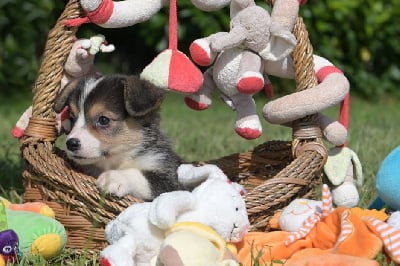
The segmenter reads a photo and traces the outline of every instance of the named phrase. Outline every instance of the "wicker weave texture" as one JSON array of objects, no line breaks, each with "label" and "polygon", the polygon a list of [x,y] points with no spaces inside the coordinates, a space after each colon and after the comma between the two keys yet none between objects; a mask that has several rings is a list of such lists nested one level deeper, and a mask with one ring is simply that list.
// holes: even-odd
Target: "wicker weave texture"
[{"label": "wicker weave texture", "polygon": [[[88,249],[94,251],[100,250],[107,244],[104,235],[104,228],[106,224],[128,206],[142,201],[130,196],[121,198],[103,195],[97,190],[94,177],[85,175],[72,168],[63,151],[55,147],[56,133],[55,114],[52,109],[54,99],[59,90],[64,64],[75,38],[76,28],[67,28],[63,25],[66,19],[75,18],[80,15],[79,0],[70,0],[56,24],[49,34],[42,63],[34,87],[33,114],[21,144],[22,155],[26,162],[26,168],[23,174],[26,190],[25,201],[43,201],[53,208],[59,221],[64,224],[68,234],[67,247],[78,250]],[[269,230],[268,222],[272,215],[297,197],[314,198],[314,189],[321,177],[321,170],[326,158],[326,150],[322,143],[320,130],[314,124],[315,117],[311,115],[293,123],[293,142],[269,141],[255,147],[252,151],[229,155],[208,162],[218,165],[230,178],[243,184],[247,191],[245,198],[253,230]],[[298,45],[293,53],[295,67],[297,91],[313,87],[316,83],[312,59],[312,47],[309,41],[307,31],[300,16],[295,26],[294,33],[298,41]]]}]

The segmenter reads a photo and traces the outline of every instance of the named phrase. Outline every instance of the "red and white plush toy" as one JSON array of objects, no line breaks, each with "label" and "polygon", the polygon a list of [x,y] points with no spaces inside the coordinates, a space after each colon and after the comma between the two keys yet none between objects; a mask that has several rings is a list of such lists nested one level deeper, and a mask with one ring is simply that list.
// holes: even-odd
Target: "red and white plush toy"
[{"label": "red and white plush toy", "polygon": [[[186,55],[177,49],[177,11],[176,0],[169,0],[170,10],[169,33],[169,47],[158,55],[141,73],[141,78],[157,88],[183,93],[193,93],[197,91],[203,83],[203,79],[201,71],[194,65]],[[83,23],[87,23],[91,22],[106,28],[117,28],[130,26],[148,20],[162,8],[167,1],[163,0],[128,0],[122,1],[100,0],[81,0],[80,3],[86,14],[85,17],[71,19],[66,22],[66,26],[78,26]]]},{"label": "red and white plush toy", "polygon": [[[321,111],[341,103],[341,110],[344,115],[348,109],[349,99],[349,91],[350,85],[346,77],[341,70],[336,67],[328,60],[320,56],[313,55],[314,69],[318,79],[319,84],[311,88],[283,96],[264,105],[263,110],[263,115],[266,120],[273,124],[277,124],[290,125],[292,121],[296,120],[308,115],[318,114],[318,124],[324,136],[328,141],[336,146],[340,146],[346,143],[347,135],[346,121],[342,119],[343,124],[322,114]],[[287,77],[294,78],[293,63],[292,59],[290,57],[278,62],[266,62],[265,70],[268,74],[280,77]]]},{"label": "red and white plush toy", "polygon": [[[111,44],[107,44],[103,35],[96,35],[88,39],[79,39],[75,41],[65,63],[63,76],[61,80],[61,85],[60,90],[62,90],[67,83],[74,79],[86,76],[98,75],[94,68],[93,61],[94,63],[95,54],[99,52],[112,52],[116,48]],[[24,132],[28,125],[32,112],[32,106],[30,106],[21,116],[12,130],[11,134],[16,138],[20,139],[24,134]],[[58,123],[57,127],[57,131],[60,135],[64,131],[68,132],[71,127],[69,118],[68,109],[64,108],[62,112],[56,115],[56,119]]]},{"label": "red and white plush toy", "polygon": [[280,61],[289,56],[297,44],[295,36],[291,33],[298,14],[299,4],[298,0],[276,0],[270,17],[269,11],[259,6],[252,0],[231,0],[230,5],[230,32],[219,32],[206,37],[195,40],[190,47],[190,52],[193,60],[199,65],[208,66],[214,63],[204,74],[204,84],[198,92],[185,98],[186,104],[194,110],[206,110],[211,103],[211,95],[214,89],[219,88],[223,98],[236,112],[235,132],[242,137],[248,139],[255,139],[261,135],[262,129],[257,113],[253,95],[261,90],[270,86],[265,69],[265,61]]},{"label": "red and white plush toy", "polygon": [[[250,3],[250,0],[232,0],[231,5],[231,23],[235,22],[237,18],[242,24],[238,23],[234,24],[229,33],[221,33],[197,40],[192,44],[191,51],[193,60],[200,64],[210,64],[218,51],[218,53],[213,66],[204,73],[204,85],[198,92],[187,97],[186,102],[193,109],[202,110],[207,108],[211,103],[211,92],[216,88],[220,89],[225,99],[235,108],[237,115],[235,126],[235,130],[240,136],[250,139],[259,137],[261,133],[261,125],[256,113],[252,94],[258,91],[262,83],[262,77],[271,76],[294,79],[294,73],[293,60],[290,54],[289,37],[283,38],[284,33],[292,30],[298,11],[299,6],[306,1],[288,0],[276,0],[272,10],[270,25],[263,25],[270,30],[270,40],[265,47],[265,41],[260,41],[260,36],[250,38],[246,31],[248,29],[261,33],[262,19],[257,19],[250,27],[246,24],[253,18],[258,18],[256,11],[246,15],[248,20],[241,16],[254,7],[250,6],[243,9],[243,3]],[[315,71],[319,79],[320,84],[313,88],[291,94],[267,103],[263,109],[263,116],[269,123],[289,125],[295,120],[311,114],[319,113],[318,123],[326,139],[338,147],[346,142],[347,132],[345,127],[338,122],[323,115],[319,112],[343,101],[349,90],[349,84],[347,79],[340,70],[336,68],[327,60],[318,56],[314,56]],[[247,49],[245,53],[253,52],[253,62],[257,54],[262,60],[261,65],[256,63],[250,65],[259,68],[248,73],[244,67],[249,65],[242,62],[243,48]],[[214,1],[196,0],[201,3],[213,2],[220,4],[227,4],[231,1]],[[236,30],[240,33],[233,36]],[[246,25],[242,30],[241,25]],[[243,36],[249,39],[243,40]]]}]

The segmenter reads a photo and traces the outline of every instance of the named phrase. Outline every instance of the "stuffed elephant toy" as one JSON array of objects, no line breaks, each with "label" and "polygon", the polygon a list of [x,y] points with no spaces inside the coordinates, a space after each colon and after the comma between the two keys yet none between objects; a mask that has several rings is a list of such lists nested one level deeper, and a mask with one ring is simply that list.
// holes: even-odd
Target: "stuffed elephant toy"
[{"label": "stuffed elephant toy", "polygon": [[[293,60],[290,54],[296,43],[290,33],[293,29],[298,14],[299,6],[306,1],[288,0],[276,0],[270,16],[267,11],[263,11],[260,7],[255,7],[253,1],[237,1],[231,1],[231,32],[241,32],[239,37],[228,39],[230,33],[219,33],[194,41],[190,49],[193,61],[201,65],[210,65],[215,58],[214,64],[204,72],[204,86],[196,93],[186,97],[185,101],[188,106],[197,110],[206,110],[211,103],[211,93],[216,87],[221,91],[224,99],[236,110],[237,116],[235,124],[235,131],[241,136],[247,139],[253,139],[259,137],[262,133],[261,125],[256,112],[256,107],[252,96],[255,92],[259,91],[264,77],[264,85],[268,84],[268,76],[293,79],[295,74]],[[340,103],[348,95],[349,87],[348,81],[344,74],[325,58],[314,55],[314,69],[320,83],[315,87],[279,98],[266,104],[263,109],[263,115],[266,120],[271,123],[291,126],[292,121],[311,114],[318,114],[318,124],[325,139],[337,146],[344,144],[347,137],[347,130],[344,125],[322,114],[321,111]],[[269,31],[267,41],[258,38],[259,44],[251,38],[243,38],[243,36],[252,36],[251,32],[262,32],[266,27]],[[252,29],[245,18],[247,10],[252,10],[246,15],[256,19],[249,19],[255,22]],[[270,19],[263,19],[259,18],[262,14]],[[239,27],[241,21],[245,27]],[[242,3],[248,3],[247,7]]]},{"label": "stuffed elephant toy", "polygon": [[280,60],[288,56],[293,50],[296,44],[296,39],[291,32],[299,9],[299,4],[297,0],[277,0],[271,14],[263,8],[256,5],[253,0],[232,0],[230,4],[230,15],[231,19],[229,32],[218,32],[207,37],[195,40],[190,47],[190,52],[193,60],[199,65],[208,66],[215,62],[205,73],[203,87],[196,93],[185,98],[186,105],[197,110],[205,110],[211,103],[211,94],[214,88],[219,88],[225,100],[237,113],[235,125],[235,132],[245,139],[254,139],[260,136],[262,132],[261,124],[256,111],[256,106],[252,96],[264,88],[270,82],[264,70],[264,62]]}]

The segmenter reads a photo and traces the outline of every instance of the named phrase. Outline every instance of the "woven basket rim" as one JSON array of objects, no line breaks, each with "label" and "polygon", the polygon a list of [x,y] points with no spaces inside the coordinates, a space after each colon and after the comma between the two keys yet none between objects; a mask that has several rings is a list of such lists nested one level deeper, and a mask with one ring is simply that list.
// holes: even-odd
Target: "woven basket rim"
[{"label": "woven basket rim", "polygon": [[[107,195],[102,195],[95,186],[95,178],[79,172],[69,164],[64,152],[57,148],[54,143],[57,138],[55,127],[55,114],[52,108],[54,99],[60,88],[60,83],[65,61],[75,39],[76,27],[68,28],[63,25],[66,20],[80,16],[81,12],[78,0],[70,0],[63,11],[54,27],[49,33],[41,66],[34,87],[33,108],[32,117],[21,143],[22,154],[28,165],[24,173],[24,178],[28,187],[34,189],[36,195],[41,196],[44,201],[54,201],[66,208],[62,211],[68,214],[72,212],[81,214],[88,221],[95,221],[97,227],[101,228],[128,206],[142,201],[130,196],[121,199]],[[306,138],[301,139],[295,138],[290,142],[280,141],[268,141],[256,147],[251,152],[229,155],[208,162],[220,166],[223,170],[252,171],[251,165],[264,160],[272,154],[268,149],[272,150],[286,159],[293,160],[285,162],[285,167],[277,172],[275,176],[258,183],[247,194],[245,198],[253,230],[267,230],[269,218],[278,209],[282,207],[297,196],[306,197],[311,197],[312,191],[319,179],[321,170],[325,162],[327,153],[322,141],[319,137],[311,139]],[[295,69],[296,90],[302,90],[317,85],[312,58],[313,50],[302,18],[298,17],[294,30],[298,43],[293,53]],[[310,115],[296,122],[314,127],[315,115]],[[269,167],[275,167],[264,163],[262,171],[267,171]],[[241,161],[245,161],[250,165],[245,166],[239,165]],[[28,200],[37,199],[32,196],[27,196]],[[95,250],[103,245],[94,245]],[[224,163],[228,163],[229,167],[224,167]],[[229,160],[234,160],[234,167]]]}]

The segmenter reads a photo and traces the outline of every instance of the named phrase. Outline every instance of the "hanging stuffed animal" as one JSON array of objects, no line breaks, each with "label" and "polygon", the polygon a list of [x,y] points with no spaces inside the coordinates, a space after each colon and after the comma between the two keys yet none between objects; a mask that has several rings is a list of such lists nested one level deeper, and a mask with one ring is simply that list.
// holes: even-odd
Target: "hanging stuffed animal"
[{"label": "hanging stuffed animal", "polygon": [[208,66],[215,62],[204,74],[204,83],[202,87],[197,93],[189,95],[185,99],[186,104],[194,110],[206,110],[211,103],[212,92],[216,87],[222,92],[222,97],[236,112],[235,132],[245,139],[254,139],[259,137],[262,132],[261,122],[258,117],[255,103],[252,96],[259,91],[270,84],[264,69],[264,60],[279,61],[287,57],[293,50],[296,45],[296,39],[291,32],[298,14],[299,4],[297,0],[278,0],[275,4],[271,16],[264,8],[257,6],[253,0],[231,0],[230,5],[230,32],[219,32],[206,37],[195,40],[190,47],[190,52],[193,60],[199,65]]},{"label": "hanging stuffed animal", "polygon": [[[349,82],[342,72],[326,59],[318,56],[314,56],[314,69],[318,78],[319,84],[312,88],[281,97],[266,104],[263,109],[263,116],[269,123],[291,126],[292,121],[313,114],[318,114],[318,124],[325,138],[334,145],[339,146],[346,142],[347,132],[345,127],[338,122],[322,114],[321,111],[340,103],[349,92]],[[240,64],[228,64],[229,60],[224,61],[225,64],[221,63],[222,69],[215,69],[217,65],[220,55],[217,55],[213,68],[206,71],[204,85],[198,93],[189,96],[188,105],[193,108],[199,110],[206,109],[211,103],[211,91],[218,86],[221,90],[224,79],[233,81],[230,92],[236,91],[237,80]],[[297,15],[299,5],[304,4],[305,1],[281,0],[276,0],[271,15],[271,21],[275,20],[279,23],[271,23],[271,33],[284,29],[291,31]],[[247,100],[250,105],[237,104],[236,110],[239,114],[235,127],[238,133],[245,132],[242,137],[249,138],[257,138],[261,133],[261,127],[255,112],[254,102]],[[295,77],[293,59],[290,54],[276,61],[273,57],[267,58],[263,57],[263,77],[270,76],[293,79]],[[212,46],[208,39],[201,39],[196,43],[194,57],[201,58],[203,62],[212,61]],[[273,45],[280,42],[272,42],[269,48],[262,49],[247,46],[248,49],[261,55],[266,51],[273,51]],[[229,3],[229,1],[216,1],[195,0],[207,6],[209,2],[216,3]],[[219,73],[227,73],[223,80]],[[244,123],[249,116],[251,122]],[[221,79],[221,85],[214,79]],[[235,49],[231,47],[224,47],[228,50]],[[199,46],[203,51],[199,51]],[[235,48],[239,52],[240,48]],[[242,106],[246,107],[241,110]]]},{"label": "hanging stuffed animal", "polygon": [[[63,77],[62,75],[60,90],[62,90],[68,82],[81,77],[87,77],[97,75],[99,75],[94,68],[94,61],[95,55],[99,52],[108,53],[114,51],[114,45],[107,43],[104,36],[99,34],[91,37],[88,39],[79,39],[75,40],[64,66]],[[32,113],[32,106],[29,106],[24,112],[14,126],[11,133],[14,137],[18,139],[22,138],[27,127]],[[67,108],[64,108],[61,112],[56,115],[57,124],[56,129],[58,134],[69,131],[71,126],[69,118],[69,113]]]},{"label": "hanging stuffed animal", "polygon": [[[203,82],[202,73],[190,60],[186,55],[177,49],[177,19],[176,0],[169,1],[170,6],[169,19],[169,47],[158,55],[141,73],[141,78],[157,88],[183,93],[194,93],[200,88]],[[78,26],[84,23],[92,22],[102,27],[109,28],[117,28],[129,26],[148,20],[162,8],[167,1],[161,0],[127,0],[123,1],[99,0],[80,0],[81,5],[86,13],[86,17],[71,19],[66,22],[66,26]]]}]

